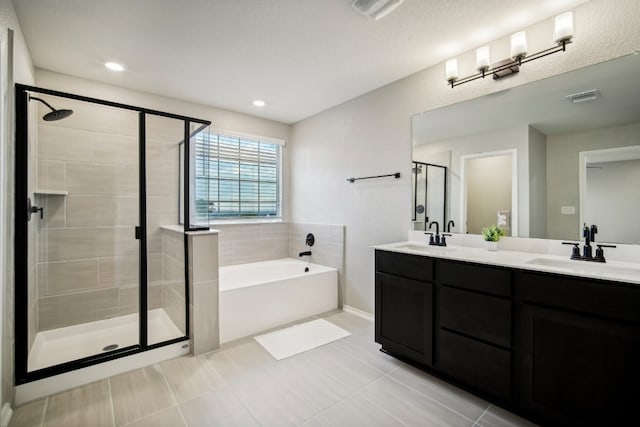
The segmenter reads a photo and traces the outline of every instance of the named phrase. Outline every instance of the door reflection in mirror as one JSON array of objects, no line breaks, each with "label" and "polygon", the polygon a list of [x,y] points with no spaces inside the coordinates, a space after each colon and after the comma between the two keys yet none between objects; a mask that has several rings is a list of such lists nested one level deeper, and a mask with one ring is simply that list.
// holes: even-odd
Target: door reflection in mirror
[{"label": "door reflection in mirror", "polygon": [[480,234],[483,228],[495,224],[502,223],[506,225],[501,227],[505,230],[505,235],[510,236],[511,232],[506,213],[511,211],[513,201],[512,196],[512,161],[512,153],[490,154],[465,158],[463,167],[464,183],[464,205],[466,232],[473,234]]}]

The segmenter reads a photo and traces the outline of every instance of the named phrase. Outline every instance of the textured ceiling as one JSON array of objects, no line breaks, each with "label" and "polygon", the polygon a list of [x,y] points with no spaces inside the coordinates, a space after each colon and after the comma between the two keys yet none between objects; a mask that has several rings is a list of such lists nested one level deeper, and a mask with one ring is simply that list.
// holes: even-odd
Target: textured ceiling
[{"label": "textured ceiling", "polygon": [[[129,88],[254,115],[287,123],[295,122],[399,79],[470,49],[571,8],[587,0],[407,0],[390,15],[377,22],[364,17],[352,9],[350,0],[13,0],[35,67]],[[126,71],[118,75],[105,69],[103,64],[107,59],[125,64]],[[260,110],[251,104],[255,98],[264,99],[268,105]]]}]

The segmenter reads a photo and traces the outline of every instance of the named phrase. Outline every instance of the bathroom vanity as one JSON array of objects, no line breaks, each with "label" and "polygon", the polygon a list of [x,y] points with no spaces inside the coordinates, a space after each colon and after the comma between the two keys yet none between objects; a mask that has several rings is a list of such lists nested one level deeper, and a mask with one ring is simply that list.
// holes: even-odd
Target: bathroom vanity
[{"label": "bathroom vanity", "polygon": [[558,257],[511,251],[489,252],[480,248],[456,247],[441,248],[409,242],[377,246],[375,252],[375,338],[385,352],[418,366],[478,395],[545,425],[622,425],[632,418],[640,380],[640,267],[630,263],[611,263],[598,266]]}]

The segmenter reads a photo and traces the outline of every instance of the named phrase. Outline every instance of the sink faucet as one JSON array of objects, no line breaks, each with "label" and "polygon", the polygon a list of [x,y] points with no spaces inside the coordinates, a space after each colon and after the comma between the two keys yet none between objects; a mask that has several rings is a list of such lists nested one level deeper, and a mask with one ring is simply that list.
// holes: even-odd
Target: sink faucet
[{"label": "sink faucet", "polygon": [[436,229],[434,237],[433,242],[433,244],[430,238],[430,244],[436,245],[440,245],[440,244],[439,223],[437,221],[433,221],[429,223],[429,229],[432,229],[432,227],[435,223]]},{"label": "sink faucet", "polygon": [[431,232],[426,232],[424,233],[430,235],[429,241],[429,245],[434,246],[447,246],[446,240],[446,236],[451,236],[451,234],[442,233],[441,235],[439,232],[439,223],[436,221],[432,221],[434,222],[429,223],[429,228],[430,230],[435,223],[436,229],[435,234]]},{"label": "sink faucet", "polygon": [[455,227],[455,224],[453,220],[449,220],[447,224],[447,230],[446,228],[447,233],[450,233],[452,227]]},{"label": "sink faucet", "polygon": [[591,242],[591,234],[589,229],[585,222],[583,228],[583,236],[584,240],[583,253],[583,258],[591,258],[592,256],[592,249],[590,244]]},{"label": "sink faucet", "polygon": [[594,256],[593,257],[591,243],[595,243],[595,236],[598,232],[598,228],[595,224],[588,227],[584,222],[583,229],[584,244],[582,254],[580,256],[579,243],[573,242],[562,242],[562,244],[569,245],[573,245],[572,253],[570,259],[577,260],[601,262],[606,262],[604,255],[604,248],[616,248],[615,245],[596,244],[597,248]]}]

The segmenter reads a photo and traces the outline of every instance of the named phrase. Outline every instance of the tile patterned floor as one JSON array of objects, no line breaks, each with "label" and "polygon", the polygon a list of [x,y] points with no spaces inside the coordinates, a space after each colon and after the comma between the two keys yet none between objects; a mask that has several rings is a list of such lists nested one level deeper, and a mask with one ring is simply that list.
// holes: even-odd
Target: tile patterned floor
[{"label": "tile patterned floor", "polygon": [[324,318],[351,332],[351,336],[319,348],[278,362],[252,339],[243,339],[224,346],[221,350],[196,357],[186,356],[126,373],[26,404],[16,409],[10,427],[96,427],[263,426],[303,426],[307,427],[350,426],[440,426],[485,427],[534,426],[525,420],[378,351],[380,346],[373,342],[373,323],[341,311],[326,314]]}]

